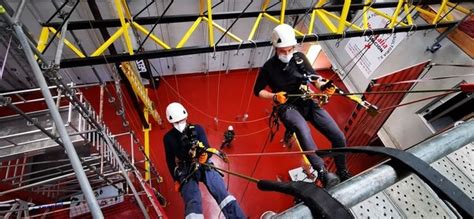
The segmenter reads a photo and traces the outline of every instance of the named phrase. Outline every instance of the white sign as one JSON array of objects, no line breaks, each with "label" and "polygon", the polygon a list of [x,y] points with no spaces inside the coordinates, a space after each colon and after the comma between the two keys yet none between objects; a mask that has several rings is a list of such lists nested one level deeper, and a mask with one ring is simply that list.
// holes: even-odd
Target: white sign
[{"label": "white sign", "polygon": [[[93,191],[100,207],[103,208],[117,204],[123,202],[124,198],[123,195],[119,195],[118,189],[112,186],[107,186]],[[83,194],[79,194],[81,195],[71,196],[70,216],[71,218],[80,215],[90,212],[87,203]],[[115,184],[119,188],[123,188],[123,184]]]},{"label": "white sign", "polygon": [[[367,79],[390,54],[399,43],[406,37],[406,33],[394,33],[396,34],[373,35],[364,37],[350,38],[345,47],[345,49],[353,61],[358,67],[362,72]],[[381,16],[375,14],[374,12],[368,11],[368,22],[369,28],[375,29],[376,28],[386,28],[389,21]],[[387,14],[393,14],[393,10],[389,9],[378,9]],[[398,19],[402,19],[406,15],[401,14]],[[365,32],[370,33],[370,29]],[[366,52],[364,48],[369,48]]]},{"label": "white sign", "polygon": [[303,167],[297,167],[299,168],[292,169],[288,171],[289,174],[292,181],[298,181],[309,182],[311,183],[316,181],[317,177],[317,171],[313,171],[315,170],[311,167],[307,170],[303,169]]}]

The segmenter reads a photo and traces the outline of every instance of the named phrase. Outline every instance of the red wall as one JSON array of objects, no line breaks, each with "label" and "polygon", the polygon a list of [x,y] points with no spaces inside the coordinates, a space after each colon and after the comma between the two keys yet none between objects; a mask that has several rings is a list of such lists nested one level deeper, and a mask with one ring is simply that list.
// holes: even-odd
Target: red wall
[{"label": "red wall", "polygon": [[[164,133],[172,127],[166,121],[164,108],[171,102],[177,101],[182,103],[189,112],[188,122],[201,124],[206,130],[211,146],[218,148],[223,138],[223,133],[229,125],[233,125],[236,133],[236,137],[231,148],[225,149],[226,154],[267,152],[296,151],[296,147],[289,149],[283,146],[280,142],[284,129],[282,125],[273,142],[265,144],[268,133],[268,120],[263,118],[267,117],[271,111],[271,102],[257,98],[252,94],[253,86],[256,76],[256,70],[243,69],[226,74],[224,72],[208,74],[195,74],[163,77],[157,90],[149,90],[149,95],[156,103],[158,111],[164,120],[164,129],[160,129],[154,122],[151,134],[151,158],[164,180],[159,189],[169,201],[170,205],[165,208],[167,215],[171,218],[183,216],[183,203],[180,195],[173,190],[173,182],[166,166],[162,141]],[[214,158],[216,165],[233,171],[260,179],[280,180],[289,181],[288,170],[299,167],[303,162],[301,156],[284,156],[240,157],[230,157],[230,166]],[[258,218],[266,210],[281,211],[293,205],[293,197],[277,193],[259,191],[254,184],[233,176],[229,179],[227,175],[224,180],[229,187],[229,191],[235,196],[247,215],[253,218]],[[325,107],[342,128],[354,108],[354,104],[342,97],[332,97],[331,102]],[[105,102],[105,120],[108,126],[112,126],[113,133],[124,132],[120,121],[110,104]],[[206,218],[217,218],[219,210],[217,205],[210,195],[202,184],[202,190]],[[131,127],[141,134],[140,121],[133,108],[130,100],[125,99],[125,104],[127,115],[131,120]],[[86,94],[87,99],[92,102],[98,112],[98,88],[83,89]],[[319,148],[330,148],[329,142],[317,132],[313,131],[314,138]],[[366,168],[370,161],[362,163],[350,163],[350,169],[354,172],[358,172]],[[248,122],[242,123],[236,120],[248,112]],[[320,72],[329,77],[332,72]],[[125,137],[123,141],[128,145],[129,138]],[[108,86],[112,91],[114,87]],[[137,147],[135,153],[139,153]]]}]

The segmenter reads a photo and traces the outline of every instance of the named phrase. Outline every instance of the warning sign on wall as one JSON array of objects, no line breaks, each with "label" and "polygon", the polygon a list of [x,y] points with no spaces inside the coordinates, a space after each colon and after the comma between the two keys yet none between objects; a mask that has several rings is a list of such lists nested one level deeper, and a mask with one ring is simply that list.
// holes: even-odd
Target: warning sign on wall
[{"label": "warning sign on wall", "polygon": [[[366,36],[364,37],[350,38],[345,47],[345,49],[351,58],[353,63],[357,63],[357,67],[361,70],[366,78],[369,78],[377,68],[390,54],[402,40],[406,37],[406,33],[396,33],[394,34],[390,34]],[[369,28],[375,29],[376,28],[386,28],[389,21],[387,19],[369,11],[368,14],[368,22]],[[378,9],[381,11],[389,15],[393,14],[393,10],[389,9]],[[404,15],[399,17],[399,19],[405,17]],[[370,30],[366,31],[370,33]]]}]

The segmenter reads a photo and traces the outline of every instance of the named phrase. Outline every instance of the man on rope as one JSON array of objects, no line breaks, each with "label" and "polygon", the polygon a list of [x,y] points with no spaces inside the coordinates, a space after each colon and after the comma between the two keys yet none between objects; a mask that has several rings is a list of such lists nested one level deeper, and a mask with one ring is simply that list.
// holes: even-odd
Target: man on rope
[{"label": "man on rope", "polygon": [[203,128],[199,125],[188,124],[187,121],[188,114],[185,108],[179,103],[173,102],[166,107],[166,115],[168,122],[172,124],[173,128],[166,133],[163,139],[165,149],[167,165],[172,176],[175,182],[175,190],[180,192],[185,204],[185,218],[204,218],[203,213],[201,195],[199,188],[199,182],[203,182],[212,196],[217,202],[226,218],[246,218],[246,217],[236,200],[235,197],[229,194],[219,172],[202,164],[212,164],[208,158],[214,154],[227,162],[225,154],[209,146],[206,135]]},{"label": "man on rope", "polygon": [[[315,96],[307,85],[307,81],[316,81],[315,86],[323,91],[323,101],[327,101],[327,97],[335,93],[335,86],[327,86],[330,81],[323,78],[315,73],[311,65],[303,53],[295,51],[296,40],[294,29],[290,26],[286,24],[281,24],[274,28],[272,35],[272,43],[276,51],[275,55],[266,62],[260,70],[254,88],[254,94],[261,98],[272,99],[276,105],[275,108],[278,118],[282,121],[286,129],[295,132],[303,150],[308,151],[318,149],[311,135],[310,129],[306,121],[308,121],[327,138],[329,139],[333,147],[337,148],[346,147],[346,143],[344,135],[330,115],[323,109],[319,105],[322,101],[313,100],[313,98],[301,98],[305,96]],[[339,183],[339,179],[335,174],[328,172],[321,158],[315,154],[307,156],[312,166],[318,173],[318,178],[325,188],[329,188]],[[350,178],[351,174],[347,171],[346,162],[344,155],[335,156],[335,162],[337,170],[337,175],[343,180]],[[268,86],[271,90],[271,92],[265,89]],[[294,94],[289,97],[288,94]]]},{"label": "man on rope", "polygon": [[235,133],[232,125],[229,125],[227,130],[224,133],[224,139],[221,144],[220,149],[224,149],[226,147],[230,147],[232,145],[232,141],[234,140]]}]

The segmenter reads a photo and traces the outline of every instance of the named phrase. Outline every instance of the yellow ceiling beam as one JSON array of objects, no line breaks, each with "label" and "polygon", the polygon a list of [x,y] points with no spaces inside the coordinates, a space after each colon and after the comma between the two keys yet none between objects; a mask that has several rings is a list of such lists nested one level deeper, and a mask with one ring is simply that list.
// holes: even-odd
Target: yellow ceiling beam
[{"label": "yellow ceiling beam", "polygon": [[345,25],[347,21],[347,15],[348,15],[351,2],[351,0],[345,0],[343,6],[343,7],[340,18],[339,17],[339,22],[338,26],[337,31],[338,34],[342,34],[346,25]]},{"label": "yellow ceiling beam", "polygon": [[[99,56],[100,55],[116,40],[122,35],[124,31],[124,27],[120,27],[117,31],[98,48],[91,54],[91,57]],[[125,25],[129,25],[128,23]]]},{"label": "yellow ceiling beam", "polygon": [[[72,43],[69,40],[65,39],[64,40],[64,44],[79,57],[81,58],[85,58],[86,56],[82,53],[80,49],[79,49]],[[57,31],[57,30],[51,27],[49,27],[50,32],[57,35],[55,36],[60,39],[61,35],[60,33],[56,34]]]},{"label": "yellow ceiling beam", "polygon": [[141,25],[135,22],[132,22],[132,25],[138,30],[144,34],[149,36],[152,40],[163,48],[166,49],[170,49],[172,48],[157,37],[157,36],[152,33],[150,33],[148,29],[147,29]]},{"label": "yellow ceiling beam", "polygon": [[[230,32],[227,32],[226,35],[235,41],[240,43],[240,42],[244,41],[241,39],[237,36]],[[212,22],[212,25],[217,28],[217,29],[223,33],[225,33],[227,30],[218,24],[214,22]],[[208,22],[208,18],[204,17],[203,18],[204,21]]]}]

